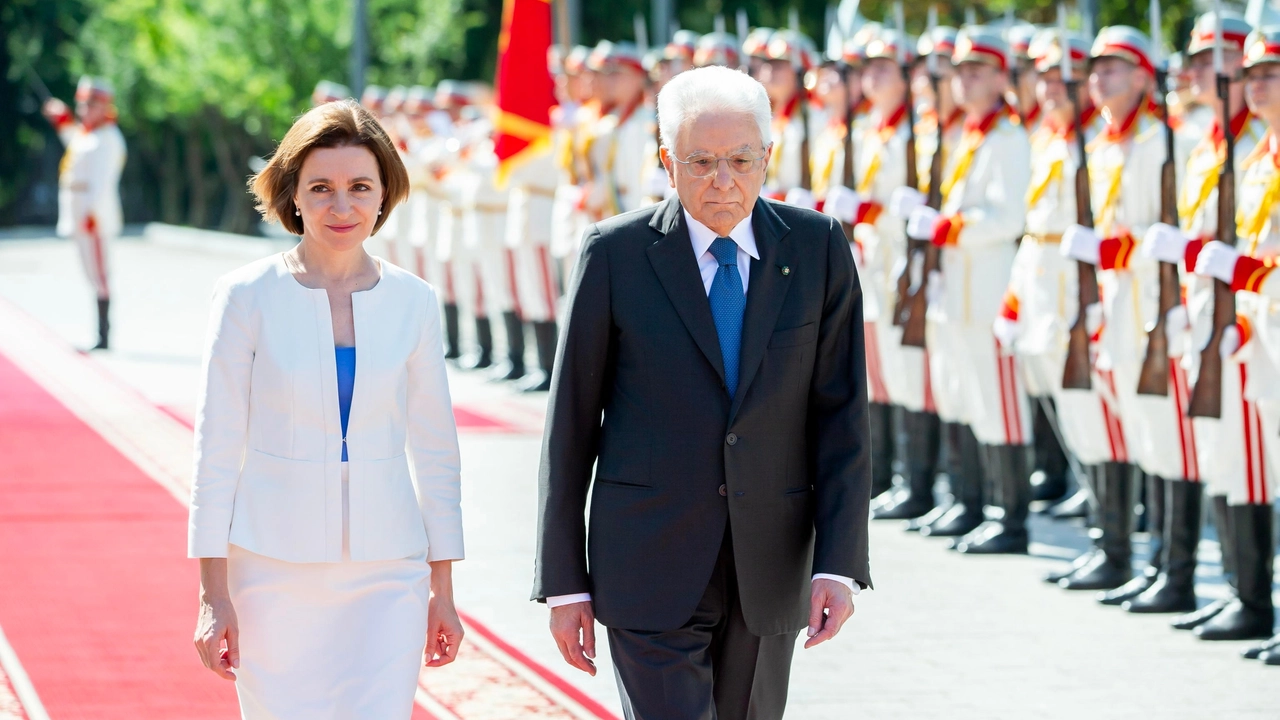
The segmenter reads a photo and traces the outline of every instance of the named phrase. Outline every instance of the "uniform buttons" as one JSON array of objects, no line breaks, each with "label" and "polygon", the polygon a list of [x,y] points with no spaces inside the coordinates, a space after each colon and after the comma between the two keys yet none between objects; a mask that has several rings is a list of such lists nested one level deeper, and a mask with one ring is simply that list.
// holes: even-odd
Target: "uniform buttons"
[{"label": "uniform buttons", "polygon": [[726,443],[731,446],[735,445],[738,440],[738,436],[734,433],[730,432],[726,437]]},{"label": "uniform buttons", "polygon": [[723,483],[719,488],[719,494],[722,496],[727,497],[727,486]]}]

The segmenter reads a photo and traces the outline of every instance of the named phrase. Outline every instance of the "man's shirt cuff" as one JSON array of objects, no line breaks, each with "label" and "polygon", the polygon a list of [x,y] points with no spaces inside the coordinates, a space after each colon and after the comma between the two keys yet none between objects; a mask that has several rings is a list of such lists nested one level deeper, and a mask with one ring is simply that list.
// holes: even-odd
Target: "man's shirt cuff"
[{"label": "man's shirt cuff", "polygon": [[[812,580],[825,579],[836,581],[848,587],[855,596],[859,594],[861,589],[859,585],[853,581],[853,579],[848,577],[823,573],[818,573],[812,576]],[[552,601],[548,598],[548,605]]]},{"label": "man's shirt cuff", "polygon": [[576,603],[593,601],[590,593],[581,593],[576,594],[547,597],[546,602],[548,608],[553,608]]}]

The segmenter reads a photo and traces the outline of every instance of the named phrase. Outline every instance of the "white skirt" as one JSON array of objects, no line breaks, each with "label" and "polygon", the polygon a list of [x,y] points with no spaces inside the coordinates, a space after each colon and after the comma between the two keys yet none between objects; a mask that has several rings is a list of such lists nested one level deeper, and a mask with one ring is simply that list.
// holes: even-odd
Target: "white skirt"
[{"label": "white skirt", "polygon": [[410,719],[425,647],[430,570],[425,553],[399,560],[369,562],[295,563],[264,557],[232,544],[228,559],[228,586],[240,628],[240,666],[235,683],[244,720]]}]

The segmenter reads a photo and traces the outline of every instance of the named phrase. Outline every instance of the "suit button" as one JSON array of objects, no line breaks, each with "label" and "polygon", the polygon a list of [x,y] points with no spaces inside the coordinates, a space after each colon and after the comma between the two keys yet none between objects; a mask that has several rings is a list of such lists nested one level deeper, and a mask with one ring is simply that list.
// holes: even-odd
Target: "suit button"
[{"label": "suit button", "polygon": [[731,446],[735,445],[738,440],[738,436],[734,433],[730,432],[726,437],[726,443]]},{"label": "suit button", "polygon": [[722,497],[723,496],[727,497],[727,488],[725,484],[722,484],[719,488],[719,493]]}]

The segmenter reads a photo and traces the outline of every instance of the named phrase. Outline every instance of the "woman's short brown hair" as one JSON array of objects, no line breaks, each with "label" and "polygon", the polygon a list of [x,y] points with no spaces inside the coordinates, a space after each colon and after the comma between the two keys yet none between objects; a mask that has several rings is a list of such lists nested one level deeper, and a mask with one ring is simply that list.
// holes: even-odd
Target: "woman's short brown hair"
[{"label": "woman's short brown hair", "polygon": [[303,235],[303,219],[295,213],[297,209],[294,199],[298,183],[298,174],[308,154],[314,149],[355,146],[365,146],[376,158],[384,192],[379,216],[373,229],[374,234],[380,229],[394,207],[406,199],[409,191],[408,175],[393,142],[375,117],[358,103],[348,99],[319,105],[301,116],[286,134],[268,163],[249,183],[258,203],[256,207],[267,221],[278,221],[289,233]]}]

